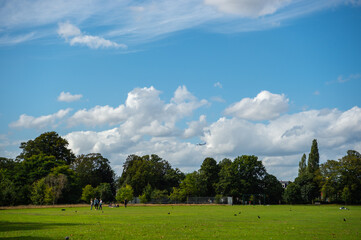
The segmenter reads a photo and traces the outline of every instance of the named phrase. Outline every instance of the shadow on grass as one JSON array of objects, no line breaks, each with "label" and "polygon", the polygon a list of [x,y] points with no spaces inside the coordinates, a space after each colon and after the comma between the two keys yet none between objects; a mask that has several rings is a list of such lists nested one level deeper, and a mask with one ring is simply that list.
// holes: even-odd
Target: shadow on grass
[{"label": "shadow on grass", "polygon": [[10,237],[0,238],[0,239],[13,240],[33,240],[37,239],[38,240],[49,240],[53,238],[42,237],[38,237],[26,236],[21,236],[19,237]]},{"label": "shadow on grass", "polygon": [[[47,229],[55,227],[62,227],[79,225],[80,224],[66,223],[48,223],[28,222],[14,222],[0,221],[0,232],[20,231],[32,230],[36,230]],[[32,239],[32,237],[26,237],[24,238],[20,238],[23,239]]]}]

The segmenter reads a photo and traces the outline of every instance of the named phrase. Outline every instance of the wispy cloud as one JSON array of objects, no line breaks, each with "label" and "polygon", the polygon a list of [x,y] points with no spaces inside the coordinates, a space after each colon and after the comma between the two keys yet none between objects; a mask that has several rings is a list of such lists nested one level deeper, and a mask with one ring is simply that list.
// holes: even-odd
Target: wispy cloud
[{"label": "wispy cloud", "polygon": [[[288,20],[303,16],[307,14],[343,4],[359,5],[359,1],[341,0],[210,0],[183,0],[179,1],[163,0],[156,1],[148,0],[137,2],[126,0],[115,1],[87,0],[72,1],[68,0],[48,0],[18,1],[4,0],[0,8],[0,38],[5,43],[19,43],[37,38],[53,35],[55,26],[59,23],[73,22],[74,26],[68,29],[73,36],[59,35],[73,45],[79,44],[93,48],[123,48],[127,45],[141,44],[165,37],[175,32],[193,28],[206,28],[213,31],[229,33],[230,32],[255,31],[283,26]],[[82,33],[76,25],[87,31],[97,29],[93,35]],[[19,40],[5,41],[7,36],[14,36],[19,36]],[[19,35],[19,32],[27,32]],[[126,44],[118,44],[119,41]],[[33,34],[30,38],[29,32]]]},{"label": "wispy cloud", "polygon": [[216,82],[214,85],[214,87],[222,88],[223,87],[221,83],[220,82]]},{"label": "wispy cloud", "polygon": [[61,92],[59,96],[58,97],[58,101],[65,102],[71,102],[79,100],[83,97],[81,94],[77,94],[73,95],[71,93],[67,92]]},{"label": "wispy cloud", "polygon": [[68,22],[63,22],[65,23],[59,23],[58,34],[60,36],[70,43],[71,46],[78,45],[84,45],[92,49],[105,48],[122,48],[124,49],[128,47],[124,44],[119,44],[115,42],[102,38],[102,37],[83,34],[80,30],[80,29],[73,25]]},{"label": "wispy cloud", "polygon": [[242,0],[244,1],[236,0],[204,0],[205,4],[211,5],[216,7],[219,11],[227,13],[232,14],[238,15],[242,17],[248,17],[255,18],[275,13],[279,9],[285,6],[291,2],[291,0]]},{"label": "wispy cloud", "polygon": [[17,35],[15,36],[11,36],[7,35],[3,36],[0,36],[0,45],[13,45],[18,44],[20,43],[29,41],[37,38],[35,32],[29,32],[31,33]]},{"label": "wispy cloud", "polygon": [[345,77],[341,75],[337,78],[337,82],[340,83],[344,83],[352,80],[361,79],[361,74],[350,74],[349,76]]}]

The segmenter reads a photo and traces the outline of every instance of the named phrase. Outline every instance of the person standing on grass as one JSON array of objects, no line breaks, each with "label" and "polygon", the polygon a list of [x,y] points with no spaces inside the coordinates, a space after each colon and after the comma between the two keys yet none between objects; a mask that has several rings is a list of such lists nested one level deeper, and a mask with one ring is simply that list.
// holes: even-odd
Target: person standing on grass
[{"label": "person standing on grass", "polygon": [[92,210],[94,203],[92,198],[90,201],[91,206],[91,210]]},{"label": "person standing on grass", "polygon": [[96,211],[98,208],[98,200],[96,197],[94,200],[94,205]]},{"label": "person standing on grass", "polygon": [[99,206],[99,210],[102,210],[102,202],[103,204],[102,199],[100,199]]}]

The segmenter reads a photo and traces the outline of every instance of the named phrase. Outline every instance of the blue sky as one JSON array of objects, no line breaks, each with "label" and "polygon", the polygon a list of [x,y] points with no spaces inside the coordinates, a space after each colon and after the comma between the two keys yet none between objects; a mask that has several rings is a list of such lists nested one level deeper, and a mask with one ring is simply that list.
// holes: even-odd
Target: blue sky
[{"label": "blue sky", "polygon": [[[127,154],[157,154],[185,172],[197,170],[204,158],[210,156],[219,161],[225,157],[232,158],[244,154],[255,154],[261,159],[269,172],[284,180],[292,180],[297,174],[298,162],[303,154],[310,151],[312,139],[318,139],[321,162],[342,157],[350,148],[361,152],[361,96],[361,2],[336,0],[327,1],[291,0],[232,0],[132,1],[36,1],[1,1],[0,11],[0,156],[13,158],[20,153],[19,143],[34,138],[47,131],[55,131],[68,140],[70,148],[77,154],[99,152],[110,160],[119,175]],[[201,141],[207,145],[198,146]]]}]

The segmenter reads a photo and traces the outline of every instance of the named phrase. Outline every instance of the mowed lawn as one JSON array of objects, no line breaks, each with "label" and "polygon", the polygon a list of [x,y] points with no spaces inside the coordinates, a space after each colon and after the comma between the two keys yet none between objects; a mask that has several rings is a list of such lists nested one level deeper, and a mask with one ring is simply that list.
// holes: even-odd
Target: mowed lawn
[{"label": "mowed lawn", "polygon": [[163,205],[165,206],[132,206],[116,208],[103,207],[103,211],[92,211],[87,207],[69,207],[64,211],[60,208],[22,209],[0,210],[0,239],[63,239],[67,236],[71,239],[361,239],[361,206],[349,206],[349,210],[339,210],[340,206],[335,205],[325,206],[294,206],[290,205],[272,206],[222,206],[218,205],[200,206],[195,205],[183,206]]}]

